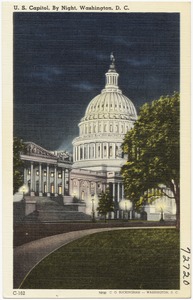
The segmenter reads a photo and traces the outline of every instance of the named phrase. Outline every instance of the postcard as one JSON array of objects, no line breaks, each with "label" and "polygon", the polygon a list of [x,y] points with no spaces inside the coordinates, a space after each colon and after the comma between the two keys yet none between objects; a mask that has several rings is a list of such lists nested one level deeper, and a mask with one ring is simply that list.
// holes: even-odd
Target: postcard
[{"label": "postcard", "polygon": [[3,135],[3,297],[12,299],[101,298],[105,299],[134,298],[191,298],[190,185],[190,2],[173,2],[31,2],[2,2]]}]

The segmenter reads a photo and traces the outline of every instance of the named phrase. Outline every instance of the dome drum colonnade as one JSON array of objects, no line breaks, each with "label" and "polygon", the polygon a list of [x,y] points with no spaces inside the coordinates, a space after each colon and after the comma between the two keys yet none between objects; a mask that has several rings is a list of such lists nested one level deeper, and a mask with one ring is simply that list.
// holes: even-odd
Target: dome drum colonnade
[{"label": "dome drum colonnade", "polygon": [[[89,201],[93,192],[89,185],[91,186],[91,182],[96,184],[96,182],[100,181],[104,192],[108,186],[115,201],[118,202],[124,198],[124,189],[120,172],[121,167],[126,161],[123,155],[121,147],[125,135],[132,127],[137,118],[136,110],[132,102],[125,96],[122,93],[118,86],[118,79],[119,75],[115,69],[115,60],[113,55],[111,55],[111,63],[108,72],[105,74],[106,78],[106,83],[105,87],[100,94],[93,98],[86,109],[85,115],[81,120],[79,124],[79,136],[73,140],[73,163],[71,175],[71,194],[73,194],[75,190],[77,195],[88,204]],[[76,178],[79,182],[79,186],[78,189],[73,185]],[[95,196],[99,194],[100,190],[95,189]],[[83,181],[87,182],[83,185],[80,185]]]}]

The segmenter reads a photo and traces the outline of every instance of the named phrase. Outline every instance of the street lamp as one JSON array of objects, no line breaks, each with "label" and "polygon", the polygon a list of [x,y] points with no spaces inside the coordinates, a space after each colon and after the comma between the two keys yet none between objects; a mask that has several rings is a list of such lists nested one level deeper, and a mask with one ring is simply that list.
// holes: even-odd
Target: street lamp
[{"label": "street lamp", "polygon": [[76,192],[73,192],[73,200],[77,199],[76,198]]},{"label": "street lamp", "polygon": [[92,200],[91,198],[92,204],[92,222],[95,222],[95,210],[94,206],[95,200],[94,199],[94,195],[92,195]]},{"label": "street lamp", "polygon": [[164,222],[164,211],[166,210],[167,206],[165,202],[162,201],[164,200],[161,200],[156,203],[156,207],[159,211],[160,209],[160,215],[161,213],[160,218],[160,222]]},{"label": "street lamp", "polygon": [[119,208],[123,211],[125,212],[125,219],[127,218],[128,220],[129,216],[129,211],[131,211],[132,205],[131,201],[129,200],[124,199],[120,201],[119,204]]},{"label": "street lamp", "polygon": [[125,201],[125,219],[128,219],[129,215],[127,209],[127,201]]},{"label": "street lamp", "polygon": [[161,215],[160,222],[164,222],[163,213],[163,208],[161,206]]},{"label": "street lamp", "polygon": [[22,199],[22,201],[25,201],[24,195],[28,192],[28,187],[24,185],[19,189],[20,194],[21,192],[23,196]]}]

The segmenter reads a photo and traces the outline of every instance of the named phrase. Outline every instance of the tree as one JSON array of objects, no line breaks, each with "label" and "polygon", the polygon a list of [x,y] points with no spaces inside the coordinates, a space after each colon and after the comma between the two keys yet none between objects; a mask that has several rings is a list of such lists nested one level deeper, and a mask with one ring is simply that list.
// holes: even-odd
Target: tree
[{"label": "tree", "polygon": [[20,138],[14,137],[13,142],[13,193],[15,194],[22,185],[23,183],[23,170],[24,164],[20,157],[21,152],[24,152],[25,150],[25,146]]},{"label": "tree", "polygon": [[[165,186],[171,190],[176,203],[176,212],[177,228],[179,228],[180,222],[180,175],[179,171],[180,167],[180,149],[179,145],[180,137],[180,120],[179,116],[180,102],[180,97],[178,93],[175,93],[171,96],[163,96],[158,100],[156,100],[149,104],[147,103],[143,105],[140,111],[138,119],[135,123],[133,129],[126,134],[122,147],[124,152],[128,154],[128,161],[121,169],[125,187],[125,195],[131,200],[138,204],[146,203],[149,199],[153,200],[165,192],[159,188],[161,184]],[[148,194],[147,191],[153,189],[158,189],[157,194]],[[171,197],[167,193],[166,196]]]},{"label": "tree", "polygon": [[109,190],[106,190],[105,194],[102,190],[102,192],[99,196],[99,201],[98,205],[97,210],[101,215],[104,215],[105,221],[106,223],[106,216],[108,212],[113,212],[114,210],[114,206],[113,197],[111,195]]}]

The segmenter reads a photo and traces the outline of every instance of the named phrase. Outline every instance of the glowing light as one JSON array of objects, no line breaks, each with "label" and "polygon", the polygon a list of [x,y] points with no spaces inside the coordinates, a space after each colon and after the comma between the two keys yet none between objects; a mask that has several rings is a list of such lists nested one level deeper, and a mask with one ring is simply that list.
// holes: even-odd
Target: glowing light
[{"label": "glowing light", "polygon": [[128,211],[129,210],[132,208],[132,202],[129,200],[124,199],[120,201],[119,204],[119,208],[122,210]]},{"label": "glowing light", "polygon": [[19,188],[19,192],[23,194],[23,195],[27,193],[28,193],[29,189],[27,185],[24,185]]}]

